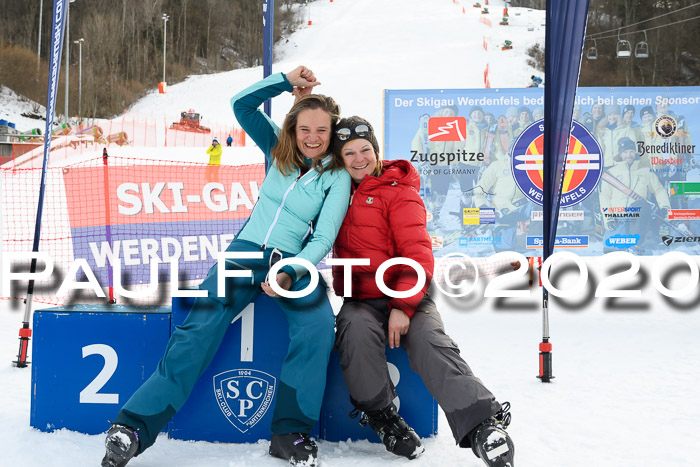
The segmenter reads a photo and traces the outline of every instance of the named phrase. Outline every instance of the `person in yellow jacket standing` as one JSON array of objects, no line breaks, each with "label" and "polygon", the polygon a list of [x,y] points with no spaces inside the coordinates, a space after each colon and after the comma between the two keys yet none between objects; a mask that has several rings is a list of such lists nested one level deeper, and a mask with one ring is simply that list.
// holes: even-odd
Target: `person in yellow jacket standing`
[{"label": "person in yellow jacket standing", "polygon": [[221,161],[221,157],[223,149],[218,140],[219,139],[215,137],[212,142],[211,146],[207,149],[206,153],[209,154],[209,159],[208,166],[206,170],[206,179],[207,183],[219,181],[219,172]]}]

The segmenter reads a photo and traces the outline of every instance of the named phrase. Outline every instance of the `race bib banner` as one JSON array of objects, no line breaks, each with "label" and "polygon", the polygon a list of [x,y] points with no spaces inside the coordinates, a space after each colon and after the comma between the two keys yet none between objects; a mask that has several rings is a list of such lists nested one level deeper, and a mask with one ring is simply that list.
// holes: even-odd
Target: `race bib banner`
[{"label": "race bib banner", "polygon": [[[421,195],[427,208],[428,226],[436,256],[459,252],[477,257],[501,251],[514,251],[530,256],[542,255],[542,174],[544,95],[542,88],[519,89],[385,90],[385,159],[406,159],[412,162],[421,175]],[[673,250],[696,254],[700,247],[700,155],[690,136],[700,131],[700,89],[695,87],[665,88],[579,88],[574,109],[574,120],[570,135],[555,248],[569,249],[580,255],[601,255],[614,250],[646,255],[661,254]]]},{"label": "race bib banner", "polygon": [[[150,265],[153,260],[159,263],[159,282],[170,282],[170,261],[177,261],[179,281],[203,279],[216,258],[216,254],[226,248],[248,218],[258,197],[258,191],[264,177],[264,165],[236,166],[179,165],[155,163],[151,165],[140,165],[71,167],[63,173],[74,259],[84,258],[101,284],[111,284],[111,271],[118,262],[121,266],[121,284],[150,284]],[[86,193],[86,181],[95,186],[94,192]]]}]

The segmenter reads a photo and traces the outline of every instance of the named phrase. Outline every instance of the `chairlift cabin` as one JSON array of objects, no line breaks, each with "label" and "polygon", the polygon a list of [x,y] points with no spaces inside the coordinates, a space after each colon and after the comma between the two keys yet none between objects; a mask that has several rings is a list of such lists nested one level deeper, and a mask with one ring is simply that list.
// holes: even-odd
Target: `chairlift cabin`
[{"label": "chairlift cabin", "polygon": [[643,31],[645,37],[643,41],[636,43],[635,48],[634,54],[636,58],[649,58],[649,47],[648,47],[646,31]]},{"label": "chairlift cabin", "polygon": [[588,49],[587,51],[586,58],[589,60],[597,60],[598,56],[597,45],[595,39],[592,41],[594,42],[593,46]]},{"label": "chairlift cabin", "polygon": [[617,58],[629,58],[632,54],[631,43],[627,40],[620,38],[620,32],[618,29],[618,40],[616,50],[616,54]]}]

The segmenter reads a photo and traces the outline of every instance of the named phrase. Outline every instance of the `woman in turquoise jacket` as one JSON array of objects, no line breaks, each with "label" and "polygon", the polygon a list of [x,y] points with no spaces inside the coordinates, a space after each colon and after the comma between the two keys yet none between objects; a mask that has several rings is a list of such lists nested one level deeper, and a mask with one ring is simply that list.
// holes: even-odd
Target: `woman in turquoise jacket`
[{"label": "woman in turquoise jacket", "polygon": [[[106,441],[107,452],[102,462],[103,467],[120,467],[152,445],[158,434],[186,401],[196,381],[210,363],[231,321],[262,291],[273,297],[289,322],[290,344],[282,369],[272,424],[271,455],[288,460],[293,464],[316,465],[317,447],[308,436],[319,417],[325,384],[328,360],[334,341],[334,315],[327,297],[323,278],[312,293],[303,298],[285,299],[274,293],[266,276],[272,262],[281,256],[301,258],[315,265],[330,251],[347,209],[350,189],[350,176],[328,153],[333,128],[339,117],[340,109],[331,97],[309,93],[318,83],[312,71],[304,67],[298,67],[289,73],[272,75],[241,92],[230,100],[237,121],[265,154],[269,169],[259,192],[259,198],[250,217],[226,251],[233,253],[258,253],[259,259],[226,259],[227,270],[243,269],[252,271],[252,277],[226,277],[224,297],[217,296],[217,264],[213,266],[199,288],[207,292],[207,298],[198,298],[184,323],[177,327],[155,372],[123,406],[109,432]],[[297,99],[280,129],[258,108],[264,101],[286,91],[294,93]],[[303,266],[285,265],[275,278],[282,289],[296,291],[305,289],[312,278]]]}]

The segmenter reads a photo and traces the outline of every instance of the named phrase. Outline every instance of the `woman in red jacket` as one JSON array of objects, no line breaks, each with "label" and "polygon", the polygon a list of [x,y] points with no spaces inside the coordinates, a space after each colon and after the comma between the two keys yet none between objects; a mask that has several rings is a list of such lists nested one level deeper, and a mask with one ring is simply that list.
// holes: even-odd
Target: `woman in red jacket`
[{"label": "woman in red jacket", "polygon": [[[460,356],[456,344],[445,333],[442,321],[434,303],[426,293],[433,273],[434,259],[426,224],[426,212],[419,194],[420,178],[414,167],[406,160],[382,161],[379,157],[379,147],[371,125],[361,117],[341,119],[337,125],[332,144],[334,156],[342,160],[353,181],[350,205],[334,245],[334,257],[339,258],[369,258],[369,265],[353,266],[350,280],[346,281],[343,266],[333,266],[333,284],[337,294],[346,297],[336,320],[338,346],[343,374],[356,412],[362,412],[361,423],[370,425],[382,439],[387,449],[395,454],[413,459],[424,451],[419,438],[398,414],[392,402],[396,395],[386,364],[385,347],[387,343],[392,348],[403,345],[411,364],[444,411],[456,441],[462,447],[469,447],[489,466],[513,466],[513,442],[504,430],[510,419],[509,404],[500,405]],[[425,272],[426,280],[421,290],[406,298],[392,298],[384,294],[375,281],[375,273],[383,262],[396,257],[408,258],[418,263]],[[388,288],[397,291],[409,291],[417,284],[418,274],[414,268],[401,264],[386,269],[384,282]]]}]

